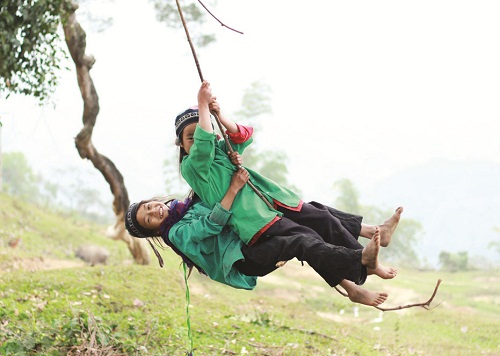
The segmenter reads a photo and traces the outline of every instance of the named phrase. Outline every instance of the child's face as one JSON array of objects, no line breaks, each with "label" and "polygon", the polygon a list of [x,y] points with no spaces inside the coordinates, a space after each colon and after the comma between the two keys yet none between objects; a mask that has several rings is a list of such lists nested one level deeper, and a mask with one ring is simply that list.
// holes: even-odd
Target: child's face
[{"label": "child's face", "polygon": [[151,230],[158,230],[161,224],[168,216],[168,207],[163,203],[155,201],[151,201],[143,204],[138,208],[136,216],[138,223],[144,228]]},{"label": "child's face", "polygon": [[188,155],[190,150],[190,149],[194,142],[194,138],[193,137],[196,127],[197,123],[192,123],[188,125],[184,128],[184,129],[181,136],[181,142],[180,146],[185,150]]}]

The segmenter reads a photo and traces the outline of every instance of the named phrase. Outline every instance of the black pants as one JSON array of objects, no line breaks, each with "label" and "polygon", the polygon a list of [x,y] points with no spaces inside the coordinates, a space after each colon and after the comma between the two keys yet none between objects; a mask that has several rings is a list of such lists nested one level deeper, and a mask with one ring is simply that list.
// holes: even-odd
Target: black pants
[{"label": "black pants", "polygon": [[364,284],[368,272],[361,262],[362,245],[357,241],[361,227],[361,217],[339,211],[315,202],[304,204],[300,212],[296,212],[283,208],[278,209],[284,213],[284,217],[271,226],[255,244],[241,248],[246,259],[236,262],[234,266],[243,274],[255,276],[263,276],[275,270],[277,262],[290,260],[296,258],[300,261],[306,261],[331,287],[335,286],[344,279],[350,280],[357,284]]},{"label": "black pants", "polygon": [[362,216],[343,212],[339,210],[329,207],[317,202],[303,203],[301,211],[297,212],[281,207],[278,208],[286,217],[300,225],[306,226],[312,229],[322,237],[324,241],[334,245],[355,249],[362,249],[363,247],[358,241],[361,229]]}]

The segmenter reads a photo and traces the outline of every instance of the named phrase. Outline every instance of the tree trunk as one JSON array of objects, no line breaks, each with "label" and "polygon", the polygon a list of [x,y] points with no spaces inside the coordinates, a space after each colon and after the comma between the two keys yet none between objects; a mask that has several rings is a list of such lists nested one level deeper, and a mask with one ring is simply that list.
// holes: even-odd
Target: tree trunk
[{"label": "tree trunk", "polygon": [[85,54],[86,46],[86,34],[77,20],[75,12],[79,6],[72,2],[66,10],[66,17],[63,21],[63,27],[67,46],[76,67],[78,82],[82,96],[84,106],[83,113],[83,127],[75,139],[75,144],[81,158],[90,160],[95,168],[99,170],[109,184],[114,197],[113,208],[116,218],[115,224],[108,229],[108,236],[116,240],[121,240],[126,243],[136,263],[141,264],[150,264],[150,251],[145,240],[135,238],[129,235],[124,226],[124,215],[130,203],[127,190],[124,184],[123,177],[111,160],[98,152],[91,141],[93,129],[99,112],[99,99],[91,77],[89,73],[95,61],[93,56]]},{"label": "tree trunk", "polygon": [[2,123],[0,120],[0,192],[4,191],[3,190],[3,175],[2,154]]}]

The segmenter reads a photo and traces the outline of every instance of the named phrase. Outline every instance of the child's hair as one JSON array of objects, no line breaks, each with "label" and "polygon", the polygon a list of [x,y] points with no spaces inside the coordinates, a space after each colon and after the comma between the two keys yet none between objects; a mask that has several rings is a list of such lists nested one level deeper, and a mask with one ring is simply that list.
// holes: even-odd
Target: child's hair
[{"label": "child's hair", "polygon": [[[179,145],[179,168],[181,164],[183,159],[186,155],[188,155],[186,151],[185,152],[184,148]],[[181,138],[182,136],[182,131],[181,133]]]},{"label": "child's hair", "polygon": [[182,142],[182,134],[186,126],[199,121],[199,115],[198,106],[193,106],[178,114],[175,119],[176,144],[179,148],[179,166],[182,161],[183,157],[187,155],[187,152],[180,146]]}]

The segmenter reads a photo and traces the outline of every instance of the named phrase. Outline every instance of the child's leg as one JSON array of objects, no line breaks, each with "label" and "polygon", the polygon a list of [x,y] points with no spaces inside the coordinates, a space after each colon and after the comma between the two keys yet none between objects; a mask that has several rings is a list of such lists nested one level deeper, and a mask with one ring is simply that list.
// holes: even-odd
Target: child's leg
[{"label": "child's leg", "polygon": [[320,209],[325,208],[328,210],[331,215],[339,220],[344,228],[348,230],[351,235],[357,239],[360,235],[361,224],[363,219],[362,216],[350,213],[344,212],[326,205],[313,201],[312,200],[309,204]]},{"label": "child's leg", "polygon": [[360,236],[371,239],[377,227],[380,229],[381,235],[381,247],[387,247],[390,243],[393,234],[400,220],[401,215],[403,211],[403,207],[398,207],[393,215],[381,224],[376,226],[374,225],[361,224],[361,229]]},{"label": "child's leg", "polygon": [[381,278],[384,279],[390,279],[395,278],[397,274],[397,270],[394,268],[386,266],[380,264],[374,269],[367,268],[367,274],[370,275],[376,275]]},{"label": "child's leg", "polygon": [[359,286],[352,282],[347,280],[343,280],[338,284],[345,289],[348,295],[349,299],[353,302],[362,304],[370,306],[377,306],[383,303],[387,299],[388,295],[387,293],[376,292],[370,291]]},{"label": "child's leg", "polygon": [[253,246],[241,248],[246,259],[235,264],[236,269],[245,274],[261,276],[271,272],[276,269],[276,264],[280,261],[286,261],[296,258],[300,261],[305,261],[321,275],[330,286],[337,286],[344,278],[361,285],[366,279],[366,267],[374,269],[378,268],[379,237],[372,239],[364,249],[351,249],[326,243],[320,236],[311,229],[297,224],[286,218],[282,219],[269,228],[264,235]]}]

